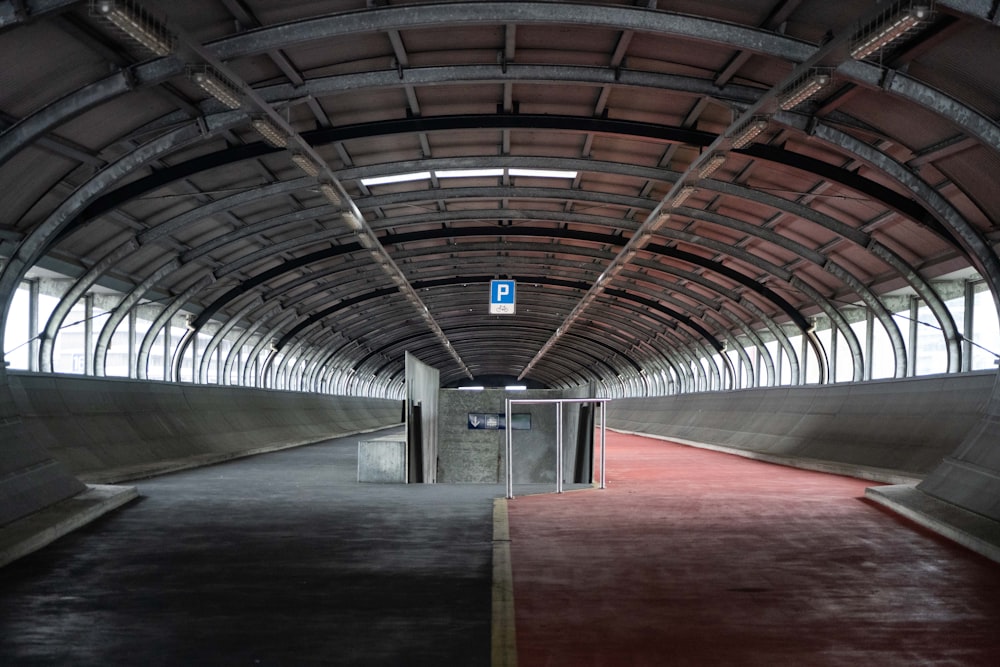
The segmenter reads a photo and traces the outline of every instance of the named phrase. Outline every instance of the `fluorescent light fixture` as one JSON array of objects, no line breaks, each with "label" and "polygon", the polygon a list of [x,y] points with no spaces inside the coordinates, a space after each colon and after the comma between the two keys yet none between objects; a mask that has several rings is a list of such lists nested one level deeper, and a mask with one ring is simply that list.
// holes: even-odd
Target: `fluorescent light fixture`
[{"label": "fluorescent light fixture", "polygon": [[293,153],[291,157],[292,162],[308,175],[313,177],[317,177],[319,173],[319,168],[309,157],[301,153]]},{"label": "fluorescent light fixture", "polygon": [[403,174],[397,174],[378,177],[362,178],[361,183],[366,186],[390,184],[400,183],[413,181],[430,179],[431,175],[428,171]]},{"label": "fluorescent light fixture", "polygon": [[131,0],[91,0],[90,11],[92,16],[101,17],[147,49],[158,56],[166,56],[172,53],[177,39],[163,24],[158,21],[142,6]]},{"label": "fluorescent light fixture", "polygon": [[526,168],[512,168],[508,170],[509,176],[521,176],[547,178],[563,178],[574,179],[578,176],[578,171],[560,170],[534,169]]},{"label": "fluorescent light fixture", "polygon": [[335,206],[340,206],[341,200],[339,193],[333,184],[328,182],[322,182],[319,187],[320,192],[326,197],[329,202]]},{"label": "fluorescent light fixture", "polygon": [[724,153],[715,153],[704,162],[698,169],[698,177],[702,179],[708,178],[716,172],[727,160],[727,155]]},{"label": "fluorescent light fixture", "polygon": [[769,122],[767,118],[761,117],[755,117],[735,131],[732,136],[732,144],[733,148],[738,149],[743,148],[753,142],[768,126]]},{"label": "fluorescent light fixture", "polygon": [[669,203],[669,206],[673,208],[680,206],[696,191],[695,187],[688,185],[681,188]]},{"label": "fluorescent light fixture", "polygon": [[830,84],[832,78],[829,73],[812,71],[788,88],[779,98],[778,105],[783,111],[789,111],[816,95],[820,90]]},{"label": "fluorescent light fixture", "polygon": [[251,122],[253,127],[270,146],[277,148],[283,148],[287,147],[288,141],[288,136],[269,119],[265,117],[256,117]]},{"label": "fluorescent light fixture", "polygon": [[363,223],[351,212],[344,212],[341,217],[350,229],[357,232],[364,229]]},{"label": "fluorescent light fixture", "polygon": [[439,178],[465,178],[488,177],[499,177],[504,175],[504,169],[500,168],[486,168],[482,169],[469,169],[447,170],[437,170],[433,173]]},{"label": "fluorescent light fixture", "polygon": [[225,106],[234,110],[241,108],[242,104],[242,91],[231,81],[210,66],[189,66],[187,76],[206,92]]},{"label": "fluorescent light fixture", "polygon": [[504,390],[511,391],[527,391],[527,385],[507,385]]},{"label": "fluorescent light fixture", "polygon": [[929,18],[931,14],[931,7],[924,5],[914,5],[898,14],[883,19],[856,34],[850,50],[850,55],[856,59],[863,59],[879,51],[911,30],[917,27]]},{"label": "fluorescent light fixture", "polygon": [[475,386],[469,385],[471,386],[461,386],[456,389],[463,391],[481,391],[485,390],[485,387],[480,385],[473,385]]}]

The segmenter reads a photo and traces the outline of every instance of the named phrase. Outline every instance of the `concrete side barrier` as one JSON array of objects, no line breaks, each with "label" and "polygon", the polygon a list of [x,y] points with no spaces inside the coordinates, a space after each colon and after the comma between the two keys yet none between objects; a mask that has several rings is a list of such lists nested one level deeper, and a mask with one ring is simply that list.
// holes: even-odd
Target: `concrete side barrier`
[{"label": "concrete side barrier", "polygon": [[33,374],[9,372],[10,389],[26,433],[74,474],[91,481],[114,481],[142,476],[142,471],[158,472],[190,466],[185,463],[207,463],[240,455],[298,445],[389,426],[401,422],[401,403],[397,401],[230,387],[144,382],[125,379]]},{"label": "concrete side barrier", "polygon": [[957,447],[982,418],[984,405],[992,390],[996,373],[990,372],[935,376],[854,384],[772,388],[639,399],[622,399],[608,404],[608,421],[612,428],[761,453],[777,457],[829,461],[855,466],[895,471],[919,477],[930,472]]}]

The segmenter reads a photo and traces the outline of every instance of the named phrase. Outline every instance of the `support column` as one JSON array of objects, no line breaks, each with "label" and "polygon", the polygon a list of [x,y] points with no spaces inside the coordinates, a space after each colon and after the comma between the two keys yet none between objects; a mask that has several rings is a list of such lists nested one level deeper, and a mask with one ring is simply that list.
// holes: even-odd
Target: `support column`
[{"label": "support column", "polygon": [[972,281],[965,281],[964,286],[964,306],[962,356],[962,372],[970,372],[972,369],[972,356],[973,352],[972,347],[974,320],[975,287]]},{"label": "support column", "polygon": [[137,348],[136,344],[137,312],[133,308],[128,315],[128,358],[127,362],[128,368],[128,378],[136,378]]},{"label": "support column", "polygon": [[838,349],[838,341],[839,329],[831,324],[831,329],[830,348],[829,352],[830,356],[830,372],[828,380],[829,383],[836,383],[837,379]]},{"label": "support column", "polygon": [[29,288],[29,322],[28,326],[29,344],[29,370],[32,372],[39,372],[39,353],[40,349],[39,328],[40,284],[38,280],[32,280],[28,282]]},{"label": "support column", "polygon": [[865,351],[865,358],[864,381],[871,381],[873,374],[874,333],[874,315],[870,310],[866,310],[866,328]]},{"label": "support column", "polygon": [[164,380],[171,381],[170,373],[171,367],[171,323],[168,319],[163,328],[164,333],[163,344],[163,349],[162,376]]},{"label": "support column", "polygon": [[94,342],[93,320],[94,314],[94,295],[87,293],[84,298],[84,339],[83,343],[84,371],[85,375],[90,376],[94,376],[94,360],[93,356]]}]

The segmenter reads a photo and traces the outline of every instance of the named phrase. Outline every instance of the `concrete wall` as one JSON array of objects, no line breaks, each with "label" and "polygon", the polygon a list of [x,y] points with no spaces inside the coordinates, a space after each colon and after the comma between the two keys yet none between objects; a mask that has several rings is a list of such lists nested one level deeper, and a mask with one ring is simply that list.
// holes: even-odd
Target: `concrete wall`
[{"label": "concrete wall", "polygon": [[109,481],[138,477],[145,473],[219,460],[252,452],[296,445],[400,423],[403,408],[400,401],[331,396],[253,389],[9,372],[11,394],[27,437],[75,474],[89,481]]},{"label": "concrete wall", "polygon": [[986,372],[845,385],[764,389],[613,401],[608,405],[608,423],[613,428],[718,445],[776,456],[825,461],[901,472],[917,476],[926,475],[955,450],[980,421],[983,408],[992,393],[996,372]]},{"label": "concrete wall", "polygon": [[917,488],[925,493],[1000,522],[1000,375],[996,383],[983,397],[985,403],[983,417],[959,444],[939,464]]},{"label": "concrete wall", "polygon": [[[453,483],[499,483],[505,481],[505,430],[477,430],[468,428],[468,414],[473,413],[504,414],[505,398],[532,399],[573,398],[582,392],[572,392],[536,390],[509,392],[499,389],[468,391],[446,389],[441,391],[439,410],[439,436],[438,481]],[[531,414],[531,430],[514,430],[513,478],[515,483],[556,483],[556,407],[551,404],[514,405],[512,412]],[[576,448],[579,405],[564,405],[563,424],[564,462],[564,480],[571,483],[576,459]]]},{"label": "concrete wall", "polygon": [[5,369],[0,364],[0,527],[81,492],[87,488],[78,480],[38,442],[27,432],[18,411]]},{"label": "concrete wall", "polygon": [[[405,352],[405,378],[407,401],[406,419],[407,425],[408,469],[408,481],[412,482],[435,483],[436,479],[436,461],[438,453],[438,406],[440,383],[440,371],[421,361],[411,353]],[[419,420],[414,416],[419,414]]]}]

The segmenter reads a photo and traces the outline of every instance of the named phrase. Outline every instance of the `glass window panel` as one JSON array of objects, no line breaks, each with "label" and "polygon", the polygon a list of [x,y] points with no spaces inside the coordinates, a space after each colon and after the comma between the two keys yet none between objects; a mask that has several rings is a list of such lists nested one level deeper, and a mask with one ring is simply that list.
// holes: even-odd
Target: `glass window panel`
[{"label": "glass window panel", "polygon": [[836,333],[837,339],[837,354],[835,374],[835,381],[840,382],[849,382],[854,380],[854,372],[853,355],[850,347],[844,334],[838,329]]},{"label": "glass window panel", "polygon": [[30,355],[32,347],[29,340],[30,336],[30,291],[27,285],[22,285],[15,291],[8,317],[5,323],[4,341],[5,351],[4,358],[11,368],[26,370],[30,368]]},{"label": "glass window panel", "polygon": [[876,320],[874,324],[873,331],[874,337],[872,367],[872,379],[882,379],[895,377],[895,356],[893,347],[888,334],[883,326]]},{"label": "glass window panel", "polygon": [[916,327],[917,343],[916,367],[913,375],[924,375],[946,373],[948,356],[946,342],[942,331],[932,311],[922,300],[919,306]]},{"label": "glass window panel", "polygon": [[972,339],[977,345],[973,345],[972,362],[972,370],[992,369],[996,368],[995,362],[1000,354],[1000,325],[998,325],[997,313],[991,294],[987,289],[975,293],[973,303],[973,332]]},{"label": "glass window panel", "polygon": [[83,300],[76,303],[70,311],[55,339],[53,361],[53,370],[58,373],[84,374],[86,370],[85,347],[85,330],[86,308]]}]

